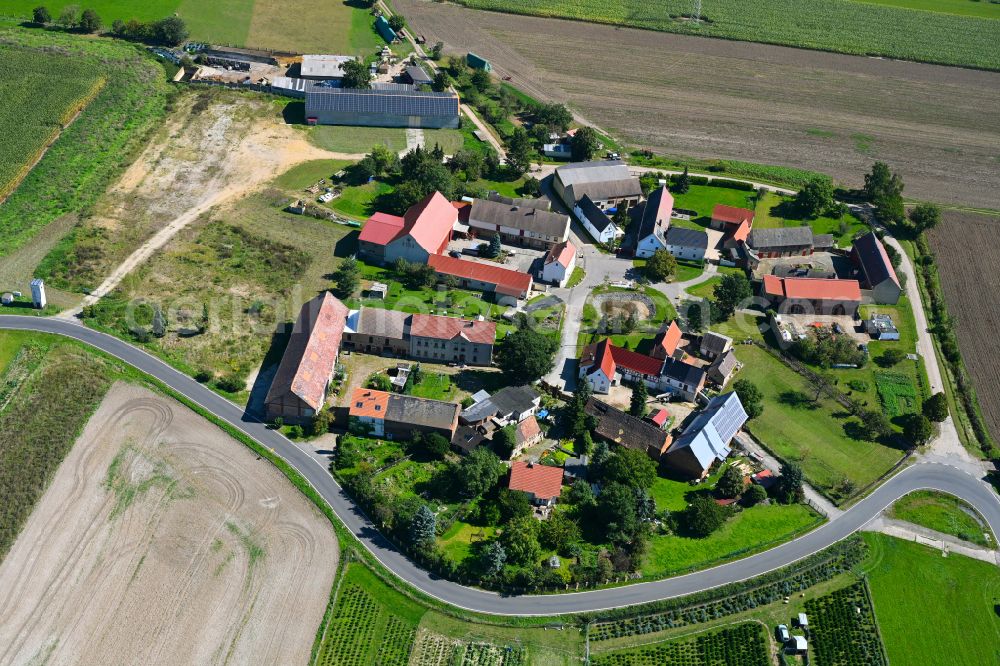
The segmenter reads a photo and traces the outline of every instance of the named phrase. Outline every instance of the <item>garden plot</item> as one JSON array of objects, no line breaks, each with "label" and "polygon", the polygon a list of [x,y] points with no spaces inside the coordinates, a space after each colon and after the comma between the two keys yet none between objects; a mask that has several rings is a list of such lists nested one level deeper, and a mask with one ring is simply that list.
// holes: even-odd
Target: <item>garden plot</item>
[{"label": "garden plot", "polygon": [[141,387],[115,384],[62,465],[0,569],[0,663],[156,663],[160,664],[305,663],[326,607],[337,563],[338,545],[328,520],[273,467],[194,413]]},{"label": "garden plot", "polygon": [[769,645],[764,627],[756,623],[745,623],[692,637],[635,648],[595,655],[590,662],[595,666],[657,666],[664,664],[683,666],[766,666],[771,663]]},{"label": "garden plot", "polygon": [[814,658],[824,666],[885,666],[888,662],[885,656],[869,595],[864,582],[859,582],[851,586],[838,590],[821,598],[807,601],[805,605],[809,622],[809,635]]}]

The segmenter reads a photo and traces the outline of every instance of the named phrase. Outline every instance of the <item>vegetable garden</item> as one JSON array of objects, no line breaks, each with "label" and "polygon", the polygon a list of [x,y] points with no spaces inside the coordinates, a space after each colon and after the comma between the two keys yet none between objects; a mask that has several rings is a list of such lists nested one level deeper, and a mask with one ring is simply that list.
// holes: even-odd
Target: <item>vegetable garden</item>
[{"label": "vegetable garden", "polygon": [[1000,20],[947,14],[845,0],[718,0],[704,7],[700,24],[688,20],[694,4],[688,0],[668,0],[662,4],[628,0],[460,0],[464,5],[474,8],[540,16],[559,17],[670,32],[684,33],[863,55],[878,55],[902,59],[1000,70],[1000,52],[994,47],[1000,40]]},{"label": "vegetable garden", "polygon": [[770,664],[768,642],[764,627],[756,623],[744,623],[705,634],[643,647],[596,655],[591,660],[592,666],[658,666],[665,664],[680,666],[766,666]]},{"label": "vegetable garden", "polygon": [[860,582],[816,599],[808,600],[805,605],[810,623],[809,637],[816,662],[825,666],[883,666],[888,664],[882,644],[874,613],[865,582]]},{"label": "vegetable garden", "polygon": [[876,371],[874,375],[878,394],[886,413],[890,418],[919,411],[917,391],[909,377],[902,373],[890,371]]}]

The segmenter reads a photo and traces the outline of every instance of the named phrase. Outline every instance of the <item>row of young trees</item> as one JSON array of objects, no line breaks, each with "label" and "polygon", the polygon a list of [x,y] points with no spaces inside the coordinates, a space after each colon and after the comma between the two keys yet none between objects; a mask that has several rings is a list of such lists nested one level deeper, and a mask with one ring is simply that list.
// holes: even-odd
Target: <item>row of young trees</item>
[{"label": "row of young trees", "polygon": [[[110,34],[123,39],[173,46],[178,46],[186,40],[189,34],[186,25],[181,17],[172,16],[151,22],[142,22],[135,19],[125,20],[117,19],[111,25]],[[57,26],[66,30],[75,30],[90,34],[101,31],[105,25],[95,10],[88,8],[81,10],[78,5],[66,5],[55,18],[45,6],[34,7],[32,15],[32,22],[40,26]]]}]

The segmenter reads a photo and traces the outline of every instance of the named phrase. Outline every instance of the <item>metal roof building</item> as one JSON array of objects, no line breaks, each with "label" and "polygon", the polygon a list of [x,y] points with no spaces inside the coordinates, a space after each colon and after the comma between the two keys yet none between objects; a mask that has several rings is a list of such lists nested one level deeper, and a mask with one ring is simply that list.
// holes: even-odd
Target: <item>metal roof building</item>
[{"label": "metal roof building", "polygon": [[715,462],[724,460],[730,453],[729,443],[746,421],[748,417],[735,391],[714,397],[703,411],[699,414],[684,431],[682,435],[666,452],[666,462],[672,468],[700,479],[707,474]]},{"label": "metal roof building", "polygon": [[300,68],[300,75],[303,79],[320,80],[341,79],[344,75],[343,66],[347,61],[354,60],[352,56],[336,55],[308,55],[302,55],[302,60]]},{"label": "metal roof building", "polygon": [[457,128],[459,124],[459,101],[457,95],[450,93],[420,92],[406,85],[389,89],[382,87],[371,89],[348,89],[313,86],[306,90],[305,114],[308,122],[314,124],[423,128]]}]

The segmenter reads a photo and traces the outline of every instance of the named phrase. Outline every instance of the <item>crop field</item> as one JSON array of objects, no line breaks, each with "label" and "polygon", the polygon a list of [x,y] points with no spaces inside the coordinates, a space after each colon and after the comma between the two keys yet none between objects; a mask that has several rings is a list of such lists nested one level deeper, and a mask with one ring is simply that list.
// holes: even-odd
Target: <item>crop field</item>
[{"label": "crop field", "polygon": [[46,148],[58,135],[62,128],[72,120],[100,90],[104,82],[96,62],[88,60],[0,45],[0,56],[6,64],[0,75],[0,91],[4,100],[0,110],[0,202],[13,190]]},{"label": "crop field", "polygon": [[756,623],[746,623],[683,639],[679,639],[642,647],[595,655],[590,662],[595,666],[657,666],[661,664],[672,664],[678,666],[766,666],[770,663],[768,639],[764,627]]},{"label": "crop field", "polygon": [[919,664],[923,666],[949,666],[955,664],[995,664],[1000,656],[1000,619],[995,606],[1000,595],[1000,572],[995,565],[952,553],[944,557],[940,551],[911,542],[873,533],[862,535],[869,546],[869,559],[861,565],[866,572],[876,615],[889,662],[893,664]]},{"label": "crop field", "polygon": [[[5,93],[0,109],[0,125],[7,134],[0,152],[0,192],[33,158],[51,137],[52,128],[72,116],[87,99],[91,101],[64,131],[0,207],[0,228],[4,229],[4,241],[0,246],[0,258],[15,253],[45,227],[66,213],[81,211],[94,203],[134,154],[165,110],[166,88],[162,68],[137,52],[132,45],[86,39],[70,35],[10,29],[0,32],[0,58],[17,64],[8,71],[17,72],[18,84],[0,83]],[[23,124],[22,118],[38,118],[39,126]],[[9,142],[13,128],[25,140]]]},{"label": "crop field", "polygon": [[945,301],[950,315],[955,318],[955,328],[962,356],[972,380],[986,424],[994,438],[1000,437],[1000,355],[996,354],[996,321],[998,316],[998,303],[993,294],[1000,293],[1000,270],[995,251],[998,246],[997,228],[1000,223],[1000,217],[946,210],[941,224],[929,234],[930,244],[935,256]]},{"label": "crop field", "polygon": [[[485,12],[420,0],[396,0],[393,4],[430,43],[442,39],[449,53],[472,51],[490,59],[497,76],[511,76],[512,84],[539,100],[564,102],[588,122],[598,125],[629,146],[645,148],[678,158],[736,160],[826,173],[845,185],[858,186],[876,158],[887,162],[903,176],[908,197],[980,207],[1000,208],[1000,173],[996,160],[1000,143],[1000,115],[991,112],[1000,105],[1000,73],[944,68],[915,63],[856,57],[769,45],[704,38],[536,17]],[[645,11],[660,11],[661,4],[650,4]]]},{"label": "crop field", "polygon": [[703,7],[701,24],[688,19],[694,5],[686,0],[670,0],[654,4],[633,0],[606,2],[597,0],[459,0],[467,6],[480,9],[591,21],[647,29],[833,51],[861,55],[873,55],[953,65],[1000,69],[1000,54],[990,47],[1000,40],[1000,23],[979,17],[917,11],[903,7],[842,0],[717,0]]},{"label": "crop field", "polygon": [[[186,21],[193,40],[306,53],[312,52],[366,54],[385,44],[373,29],[374,21],[368,11],[354,3],[341,0],[323,4],[321,12],[316,5],[305,0],[212,0],[154,0],[138,3],[121,0],[95,0],[84,5],[95,10],[108,27],[114,19],[151,21],[177,14]],[[11,0],[4,3],[3,13],[27,18],[39,3],[33,0]],[[52,0],[45,3],[54,17],[64,6],[78,4],[69,0]]]},{"label": "crop field", "polygon": [[864,581],[819,598],[807,601],[805,606],[809,621],[811,647],[817,663],[827,666],[886,666],[887,662],[879,636],[878,627]]},{"label": "crop field", "polygon": [[[329,520],[275,468],[194,412],[143,387],[121,382],[113,385],[77,439],[75,430],[58,424],[34,423],[47,444],[62,431],[73,444],[0,569],[0,663],[25,664],[42,654],[51,663],[124,664],[305,663],[329,602],[339,551]],[[31,403],[34,414],[85,409],[93,403],[66,391],[72,377],[48,377],[60,392],[45,404],[73,407],[43,410]],[[79,368],[74,376],[94,381],[103,377],[97,368]],[[18,464],[19,474],[33,465]]]},{"label": "crop field", "polygon": [[919,411],[918,393],[911,380],[906,374],[890,371],[881,370],[874,372],[875,383],[879,397],[885,412],[890,418]]},{"label": "crop field", "polygon": [[[4,559],[40,497],[72,446],[74,440],[110,385],[107,370],[99,361],[72,348],[58,344],[50,349],[48,341],[29,341],[20,336],[2,333],[0,345],[9,350],[18,349],[15,353],[8,352],[9,364],[0,376],[0,506],[0,562]],[[38,405],[48,405],[47,409],[39,409]]]},{"label": "crop field", "polygon": [[916,491],[898,500],[892,507],[890,513],[891,517],[954,536],[984,547],[996,547],[995,538],[976,510],[963,501],[953,496],[935,491]]},{"label": "crop field", "polygon": [[370,664],[428,666],[524,666],[531,664],[559,666],[579,663],[583,650],[580,632],[573,630],[554,632],[538,628],[480,624],[445,615],[430,609],[386,585],[363,564],[350,563],[344,571],[330,621],[327,625],[316,662],[318,666],[366,666]]}]

